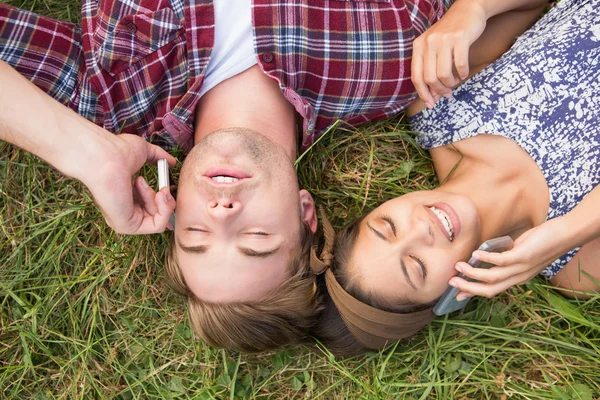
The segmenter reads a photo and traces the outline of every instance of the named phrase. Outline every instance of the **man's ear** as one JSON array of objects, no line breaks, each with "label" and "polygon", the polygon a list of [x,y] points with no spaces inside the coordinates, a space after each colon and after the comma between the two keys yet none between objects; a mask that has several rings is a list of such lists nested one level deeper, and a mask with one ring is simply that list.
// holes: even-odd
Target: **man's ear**
[{"label": "man's ear", "polygon": [[316,210],[313,198],[308,191],[302,189],[299,193],[300,197],[301,215],[301,219],[307,223],[309,227],[313,234],[316,233],[318,223],[317,219]]}]

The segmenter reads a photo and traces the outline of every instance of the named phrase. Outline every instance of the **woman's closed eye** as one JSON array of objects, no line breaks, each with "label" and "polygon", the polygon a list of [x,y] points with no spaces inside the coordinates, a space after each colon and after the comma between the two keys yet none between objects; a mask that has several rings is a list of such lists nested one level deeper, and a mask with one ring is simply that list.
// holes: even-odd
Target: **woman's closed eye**
[{"label": "woman's closed eye", "polygon": [[425,279],[427,275],[427,268],[424,262],[419,258],[413,255],[408,256],[415,261],[421,271],[423,281]]},{"label": "woman's closed eye", "polygon": [[387,223],[392,232],[395,238],[397,232],[396,227],[392,219],[388,215],[384,214],[382,214],[379,218],[385,222],[386,223]]}]

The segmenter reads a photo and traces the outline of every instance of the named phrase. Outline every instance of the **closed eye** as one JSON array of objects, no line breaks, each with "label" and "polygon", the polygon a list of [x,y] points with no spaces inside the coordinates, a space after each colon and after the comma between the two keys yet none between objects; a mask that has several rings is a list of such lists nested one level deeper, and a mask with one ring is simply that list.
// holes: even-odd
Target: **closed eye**
[{"label": "closed eye", "polygon": [[396,236],[396,227],[392,219],[387,215],[382,215],[381,214],[380,219],[386,222],[389,226],[393,234],[395,238]]},{"label": "closed eye", "polygon": [[188,231],[192,231],[197,232],[210,233],[210,231],[204,229],[191,227],[188,227],[183,230]]},{"label": "closed eye", "polygon": [[248,232],[247,235],[253,235],[266,236],[270,235],[268,233],[260,231],[255,231],[257,232]]},{"label": "closed eye", "polygon": [[427,275],[427,269],[425,263],[419,258],[415,256],[411,255],[410,254],[410,258],[414,259],[417,263],[421,269],[423,278],[424,281]]}]

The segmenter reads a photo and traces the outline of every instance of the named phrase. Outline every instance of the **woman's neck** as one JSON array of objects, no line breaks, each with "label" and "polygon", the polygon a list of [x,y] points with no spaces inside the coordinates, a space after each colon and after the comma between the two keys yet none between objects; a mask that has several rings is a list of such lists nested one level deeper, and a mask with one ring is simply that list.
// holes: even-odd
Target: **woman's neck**
[{"label": "woman's neck", "polygon": [[[445,162],[439,158],[444,155],[431,152],[441,181],[451,171],[446,181],[437,189],[467,196],[475,205],[481,220],[481,236],[482,242],[494,237],[509,235],[515,238],[525,231],[541,223],[546,219],[549,202],[548,188],[545,178],[537,165],[530,156],[511,140],[503,137],[487,135],[481,135],[455,144],[454,148],[462,154],[462,159],[453,171],[447,168],[453,158],[447,153]],[[446,174],[440,174],[440,169],[446,169]],[[450,147],[445,150],[455,152]]]}]

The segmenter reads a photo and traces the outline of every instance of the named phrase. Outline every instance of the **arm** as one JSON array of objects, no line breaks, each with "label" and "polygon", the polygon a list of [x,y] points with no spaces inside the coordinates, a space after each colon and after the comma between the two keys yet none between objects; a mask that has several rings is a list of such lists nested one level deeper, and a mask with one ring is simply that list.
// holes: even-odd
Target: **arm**
[{"label": "arm", "polygon": [[[134,189],[132,185],[132,176],[147,162],[154,162],[159,158],[166,158],[173,167],[176,160],[165,151],[134,135],[115,135],[95,125],[54,100],[32,84],[4,62],[0,62],[0,138],[40,157],[68,176],[82,181],[90,190],[109,225],[120,233],[150,233],[163,231],[168,223],[168,218],[176,204],[166,188],[157,194],[145,184],[143,178],[138,178]],[[140,200],[134,202],[134,191]]]},{"label": "arm", "polygon": [[576,207],[564,216],[547,221],[540,225],[529,230],[519,237],[511,250],[501,253],[492,253],[476,251],[472,254],[475,258],[497,265],[489,270],[472,268],[468,264],[461,262],[457,264],[457,269],[472,278],[481,281],[481,283],[469,282],[457,277],[451,279],[450,284],[460,289],[462,298],[478,295],[492,297],[514,285],[524,283],[538,274],[546,267],[555,260],[572,249],[590,242],[595,239],[600,237],[600,213],[597,208],[600,203],[600,186],[596,186]]},{"label": "arm", "polygon": [[[506,1],[488,0],[457,0],[440,20],[414,41],[411,78],[419,96],[426,106],[431,109],[440,96],[450,97],[452,88],[469,77],[470,65],[478,66],[492,61],[509,48],[513,40],[533,23],[547,2],[546,0],[510,0]],[[482,35],[490,18],[497,21],[494,34],[485,39]],[[486,45],[480,46],[474,44],[481,36]],[[508,13],[507,18],[498,18]],[[494,55],[490,60],[489,54]],[[469,54],[472,50],[476,54]]]}]

